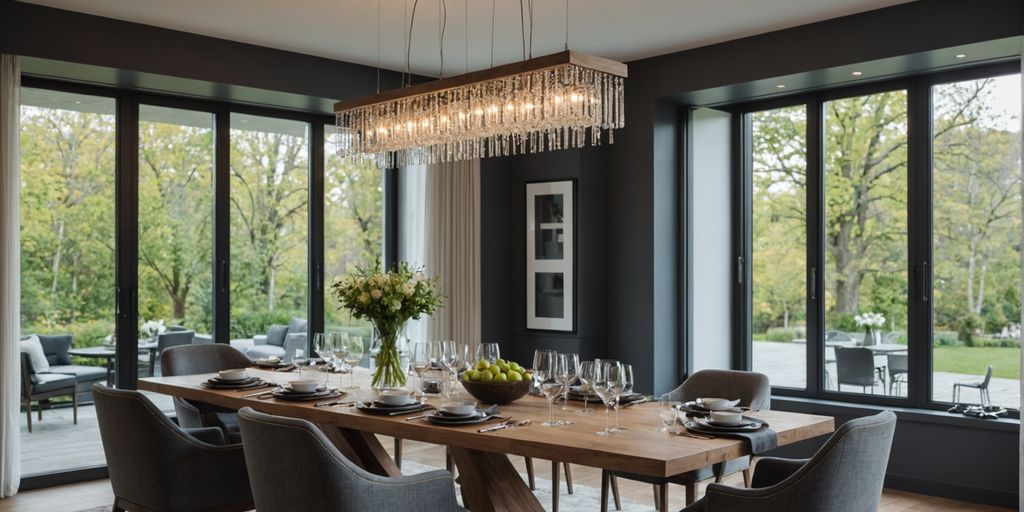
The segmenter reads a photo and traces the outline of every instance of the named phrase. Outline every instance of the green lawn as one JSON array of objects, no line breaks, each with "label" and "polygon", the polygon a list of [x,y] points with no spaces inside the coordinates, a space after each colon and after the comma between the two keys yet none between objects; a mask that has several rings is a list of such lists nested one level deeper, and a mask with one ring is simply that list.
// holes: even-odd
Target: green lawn
[{"label": "green lawn", "polygon": [[1020,379],[1020,349],[1014,348],[988,347],[935,347],[933,354],[935,371],[977,375],[984,375],[987,365],[993,365],[993,377]]}]

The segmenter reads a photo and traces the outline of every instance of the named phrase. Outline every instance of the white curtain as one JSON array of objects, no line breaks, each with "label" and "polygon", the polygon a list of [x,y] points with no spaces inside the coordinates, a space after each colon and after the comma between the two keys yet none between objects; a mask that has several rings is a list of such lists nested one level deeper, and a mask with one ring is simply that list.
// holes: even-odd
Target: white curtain
[{"label": "white curtain", "polygon": [[445,297],[444,306],[430,318],[411,323],[406,333],[412,341],[447,340],[469,343],[473,351],[480,338],[480,205],[479,186],[480,164],[478,159],[437,165],[407,167],[400,172],[399,185],[399,210],[401,237],[399,258],[412,264],[424,266],[428,274],[438,276]]},{"label": "white curtain", "polygon": [[18,56],[2,54],[0,58],[0,498],[16,494],[20,481],[20,440],[19,436],[20,378],[20,353],[18,344],[20,331],[20,268],[19,213],[20,172],[19,157],[20,73]]}]

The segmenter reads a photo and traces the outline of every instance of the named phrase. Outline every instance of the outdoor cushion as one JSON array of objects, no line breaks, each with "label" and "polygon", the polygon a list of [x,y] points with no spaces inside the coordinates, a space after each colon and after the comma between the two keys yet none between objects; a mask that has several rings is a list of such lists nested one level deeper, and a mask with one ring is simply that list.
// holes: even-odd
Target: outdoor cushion
[{"label": "outdoor cushion", "polygon": [[75,387],[76,383],[76,378],[72,375],[49,373],[38,373],[35,375],[36,381],[33,386],[33,394],[42,393],[62,389]]},{"label": "outdoor cushion", "polygon": [[40,340],[37,336],[32,336],[26,340],[20,341],[20,351],[28,354],[34,371],[38,373],[49,371],[50,365],[44,352]]},{"label": "outdoor cushion", "polygon": [[107,370],[103,367],[97,366],[75,365],[57,365],[50,367],[49,372],[57,374],[67,374],[75,376],[79,383],[89,383],[106,380]]},{"label": "outdoor cushion", "polygon": [[307,332],[307,326],[308,322],[306,320],[295,317],[293,317],[290,321],[288,328],[288,334],[303,333]]},{"label": "outdoor cushion", "polygon": [[255,345],[246,350],[245,354],[252,359],[264,359],[271,356],[276,356],[283,359],[286,353],[284,348],[279,346],[273,345],[265,344],[263,345]]},{"label": "outdoor cushion", "polygon": [[285,338],[288,332],[288,327],[280,325],[272,325],[268,331],[266,342],[268,345],[272,345],[280,347],[283,346]]},{"label": "outdoor cushion", "polygon": [[48,360],[51,365],[69,365],[73,363],[69,352],[72,346],[72,336],[69,334],[58,334],[56,335],[37,335],[40,340],[44,352]]}]

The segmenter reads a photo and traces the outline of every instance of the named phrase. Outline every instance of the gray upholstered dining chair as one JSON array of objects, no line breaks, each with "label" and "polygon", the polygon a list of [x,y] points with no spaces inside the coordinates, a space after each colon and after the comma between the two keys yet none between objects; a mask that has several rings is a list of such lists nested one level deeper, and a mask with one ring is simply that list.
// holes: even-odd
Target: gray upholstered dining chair
[{"label": "gray upholstered dining chair", "polygon": [[139,391],[115,390],[98,383],[93,386],[96,413],[111,483],[115,495],[114,512],[143,510],[153,512],[220,511],[226,512],[251,510],[254,506],[242,446],[238,444],[225,445],[222,432],[217,428],[182,429],[171,421]]},{"label": "gray upholstered dining chair", "polygon": [[993,365],[988,365],[985,376],[980,380],[967,380],[954,383],[953,390],[953,401],[956,405],[960,403],[961,393],[962,388],[978,389],[980,396],[980,404],[984,406],[991,405],[991,399],[988,388],[990,383],[993,372]]},{"label": "gray upholstered dining chair", "polygon": [[718,484],[710,484],[701,500],[686,508],[682,512],[768,512],[816,512],[826,510],[833,512],[873,512],[878,509],[896,422],[896,415],[890,411],[884,411],[876,415],[852,420],[840,427],[812,458],[804,460],[765,458],[759,460],[754,471],[752,488],[744,489]]},{"label": "gray upholstered dining chair", "polygon": [[874,394],[874,386],[880,382],[884,386],[884,378],[880,379],[881,370],[875,366],[874,355],[870,349],[857,347],[855,348],[835,347],[835,352],[837,371],[837,390],[842,391],[842,385],[848,385],[861,386],[862,392],[866,393],[869,386]]},{"label": "gray upholstered dining chair", "polygon": [[247,407],[239,411],[241,430],[249,476],[253,487],[256,507],[260,512],[334,512],[384,510],[428,510],[434,512],[463,511],[457,504],[453,476],[443,469],[412,476],[385,477],[369,473],[345,457],[316,426],[306,420],[262,414]]},{"label": "gray upholstered dining chair", "polygon": [[[771,390],[768,377],[760,373],[729,370],[702,370],[695,373],[674,390],[666,394],[674,401],[691,401],[703,397],[720,397],[740,400],[739,405],[756,410],[769,409]],[[687,504],[694,502],[697,482],[711,478],[719,482],[727,475],[742,471],[744,475],[744,480],[749,486],[750,474],[750,456],[744,456],[739,458],[670,477],[658,477],[618,472],[611,472],[609,476],[602,475],[602,495],[607,496],[608,484],[614,484],[617,477],[649,483],[654,486],[655,506],[659,511],[666,511],[668,507],[668,487],[671,482],[685,487]],[[607,502],[602,502],[602,511],[607,511]]]},{"label": "gray upholstered dining chair", "polygon": [[909,369],[909,361],[908,354],[887,354],[886,359],[887,363],[886,365],[889,377],[888,389],[890,395],[893,395],[893,390],[894,386],[897,396],[901,392],[903,383],[907,382],[907,378]]},{"label": "gray upholstered dining chair", "polygon": [[[170,376],[211,373],[226,369],[245,368],[252,364],[248,357],[236,348],[223,344],[204,344],[202,345],[185,345],[168,348],[161,356],[162,375]],[[239,431],[236,411],[196,401],[187,400],[180,397],[172,397],[179,425],[188,428],[219,427],[231,442],[241,442]]]}]

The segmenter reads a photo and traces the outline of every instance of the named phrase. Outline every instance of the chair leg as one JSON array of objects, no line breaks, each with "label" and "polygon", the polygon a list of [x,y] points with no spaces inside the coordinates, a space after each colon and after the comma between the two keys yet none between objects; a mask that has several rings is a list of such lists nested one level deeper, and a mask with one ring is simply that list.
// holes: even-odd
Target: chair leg
[{"label": "chair leg", "polygon": [[402,454],[403,442],[401,438],[396,437],[393,441],[394,451],[394,456],[393,458],[396,465],[401,470],[402,460]]},{"label": "chair leg", "polygon": [[688,506],[692,504],[695,500],[696,490],[696,482],[690,481],[685,484],[685,505]]},{"label": "chair leg", "polygon": [[40,400],[37,404],[38,410],[37,408],[38,414],[38,421],[40,422],[42,421],[42,417],[43,405],[44,401]]},{"label": "chair leg", "polygon": [[606,470],[602,470],[601,475],[601,499],[600,497],[601,506],[600,508],[601,512],[608,512],[608,493],[610,485],[610,472]]},{"label": "chair leg", "polygon": [[557,512],[558,508],[560,491],[559,475],[560,471],[560,463],[556,461],[552,461],[552,485],[551,489],[552,495],[552,512]]},{"label": "chair leg", "polygon": [[77,426],[78,412],[78,407],[77,392],[72,394],[73,414],[73,424]]},{"label": "chair leg", "polygon": [[618,511],[622,509],[621,502],[620,494],[616,476],[610,473],[609,476],[613,498],[615,505],[616,510]]},{"label": "chair leg", "polygon": [[450,448],[445,447],[446,457],[446,469],[449,473],[453,473],[454,469],[454,464]]},{"label": "chair leg", "polygon": [[568,492],[571,496],[574,492],[573,485],[573,480],[570,463],[566,462],[563,462],[564,473]]},{"label": "chair leg", "polygon": [[744,487],[749,488],[751,487],[752,475],[752,470],[749,466],[748,468],[743,470],[742,472],[744,483]]},{"label": "chair leg", "polygon": [[525,464],[527,472],[528,480],[528,485],[531,491],[536,489],[535,475],[533,461],[532,457],[525,457]]},{"label": "chair leg", "polygon": [[31,400],[26,400],[25,403],[27,415],[27,420],[28,432],[32,434],[32,404]]},{"label": "chair leg", "polygon": [[116,497],[115,496],[114,502],[112,506],[112,512],[127,512],[127,510],[122,504],[121,506],[120,499]]}]

